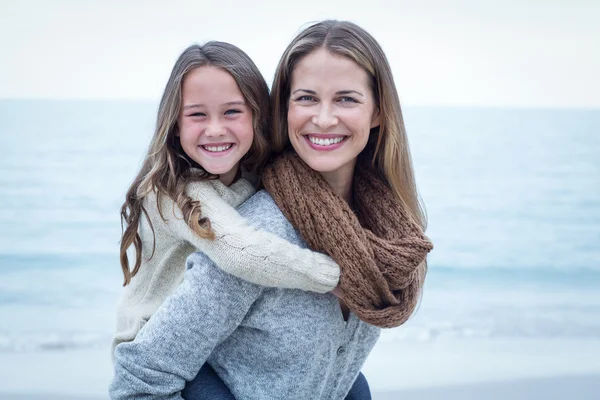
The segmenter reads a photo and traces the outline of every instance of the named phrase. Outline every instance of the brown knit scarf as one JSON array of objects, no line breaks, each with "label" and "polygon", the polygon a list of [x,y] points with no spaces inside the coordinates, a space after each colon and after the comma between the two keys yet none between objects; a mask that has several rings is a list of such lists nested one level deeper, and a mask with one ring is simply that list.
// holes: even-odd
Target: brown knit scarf
[{"label": "brown knit scarf", "polygon": [[344,302],[362,320],[376,326],[389,328],[401,325],[410,317],[418,302],[426,271],[426,255],[434,247],[418,224],[413,221],[389,188],[365,162],[359,162],[355,170],[353,189],[356,215],[347,203],[336,194],[320,174],[310,168],[295,154],[290,153],[279,157],[265,169],[263,176],[264,186],[284,214],[312,249],[329,254],[339,265],[341,270],[340,285]]}]

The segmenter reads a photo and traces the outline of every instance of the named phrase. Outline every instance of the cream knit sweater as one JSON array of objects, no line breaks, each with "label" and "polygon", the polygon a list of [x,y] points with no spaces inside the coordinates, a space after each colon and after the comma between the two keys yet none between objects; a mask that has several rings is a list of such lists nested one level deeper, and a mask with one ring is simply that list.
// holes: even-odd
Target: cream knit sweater
[{"label": "cream knit sweater", "polygon": [[[240,179],[229,187],[216,180],[194,183],[188,187],[187,192],[194,199],[200,201],[203,218],[208,216],[216,236],[214,241],[200,238],[191,230],[182,217],[182,213],[173,201],[165,195],[161,199],[161,207],[165,222],[158,212],[156,194],[151,194],[146,197],[144,204],[155,232],[153,240],[152,231],[145,218],[141,217],[140,232],[142,243],[142,264],[139,271],[124,289],[117,307],[116,332],[113,339],[113,350],[119,343],[133,340],[143,325],[182,281],[186,267],[186,257],[198,250],[204,252],[225,272],[255,284],[271,287],[298,289],[322,293],[332,290],[338,283],[340,271],[338,265],[328,256],[301,248],[271,233],[253,228],[234,210],[256,191],[246,179]],[[154,256],[150,258],[154,242],[155,246]]]}]

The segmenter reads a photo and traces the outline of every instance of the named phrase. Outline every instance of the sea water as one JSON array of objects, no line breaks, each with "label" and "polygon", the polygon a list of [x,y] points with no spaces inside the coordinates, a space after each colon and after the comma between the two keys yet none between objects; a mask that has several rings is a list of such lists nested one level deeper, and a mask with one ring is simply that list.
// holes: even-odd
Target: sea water
[{"label": "sea water", "polygon": [[[401,343],[458,345],[513,340],[578,342],[600,339],[600,110],[407,107],[404,113],[419,189],[430,219],[427,233],[436,246],[429,258],[429,269],[422,301],[416,315],[402,327],[384,332],[379,348]],[[114,309],[123,282],[118,255],[121,230],[119,212],[127,189],[138,170],[152,135],[157,104],[152,102],[25,100],[2,100],[0,110],[0,356],[21,353],[52,355],[76,350],[105,349],[107,353],[114,328]]]}]

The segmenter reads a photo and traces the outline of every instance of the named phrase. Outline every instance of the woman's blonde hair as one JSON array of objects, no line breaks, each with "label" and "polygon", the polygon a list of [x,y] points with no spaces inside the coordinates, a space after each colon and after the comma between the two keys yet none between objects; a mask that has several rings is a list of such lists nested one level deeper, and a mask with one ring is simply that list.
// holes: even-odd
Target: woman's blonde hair
[{"label": "woman's blonde hair", "polygon": [[[142,212],[152,228],[148,214],[143,205],[144,198],[151,192],[156,192],[159,214],[164,219],[161,210],[160,199],[162,195],[168,196],[178,206],[191,229],[202,238],[213,240],[215,235],[207,218],[201,218],[201,206],[198,201],[192,199],[184,192],[190,182],[219,178],[206,171],[185,154],[179,142],[177,121],[180,112],[182,100],[182,84],[187,73],[199,67],[210,66],[220,68],[229,73],[234,78],[248,105],[252,110],[254,134],[252,146],[240,163],[241,167],[251,172],[258,172],[267,160],[270,151],[266,135],[269,128],[269,92],[268,87],[261,73],[249,56],[236,46],[222,42],[212,41],[202,45],[192,45],[181,54],[175,64],[165,88],[158,110],[155,132],[140,171],[126,193],[126,199],[121,208],[121,223],[124,228],[120,246],[120,260],[124,278],[124,286],[128,284],[133,276],[138,272],[141,265],[142,243],[138,230]],[[134,270],[130,270],[127,250],[133,244],[136,249]]]},{"label": "woman's blonde hair", "polygon": [[380,113],[380,126],[372,129],[367,146],[361,155],[369,157],[373,165],[407,209],[412,218],[425,230],[426,224],[426,215],[417,192],[411,158],[398,95],[389,63],[380,45],[369,33],[355,24],[347,21],[326,20],[310,26],[297,35],[285,50],[277,67],[271,92],[271,102],[273,117],[271,136],[271,145],[275,155],[290,148],[288,132],[287,118],[292,76],[295,67],[302,58],[321,48],[325,48],[331,53],[349,58],[364,69],[369,76],[372,92]]}]

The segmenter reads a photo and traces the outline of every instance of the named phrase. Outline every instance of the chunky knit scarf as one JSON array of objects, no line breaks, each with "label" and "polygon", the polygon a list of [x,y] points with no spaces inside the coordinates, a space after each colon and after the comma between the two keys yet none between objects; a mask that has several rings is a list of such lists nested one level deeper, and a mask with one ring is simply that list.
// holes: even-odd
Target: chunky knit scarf
[{"label": "chunky knit scarf", "polygon": [[376,326],[389,328],[401,325],[410,317],[418,302],[426,271],[425,257],[433,247],[419,225],[413,221],[389,188],[365,162],[361,162],[356,166],[353,186],[355,213],[343,199],[336,194],[320,174],[309,167],[295,154],[290,153],[281,156],[265,169],[263,176],[264,186],[284,214],[312,249],[329,254],[339,265],[341,270],[340,285],[344,302],[361,320]]}]

